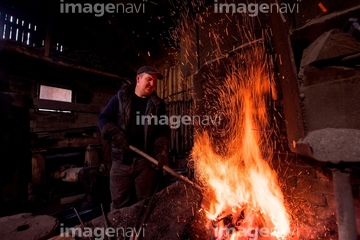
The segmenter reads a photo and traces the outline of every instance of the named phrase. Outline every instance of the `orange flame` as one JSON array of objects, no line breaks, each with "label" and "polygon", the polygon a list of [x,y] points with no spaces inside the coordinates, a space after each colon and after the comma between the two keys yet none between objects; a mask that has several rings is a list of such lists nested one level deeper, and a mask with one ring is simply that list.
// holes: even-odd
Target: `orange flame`
[{"label": "orange flame", "polygon": [[[215,90],[219,96],[222,109],[218,109],[223,115],[227,123],[224,135],[221,140],[226,149],[219,150],[214,144],[217,140],[207,130],[199,131],[195,134],[195,141],[191,156],[195,162],[195,173],[197,177],[208,189],[204,194],[204,198],[208,203],[206,208],[207,216],[215,227],[215,238],[220,239],[242,239],[245,235],[244,231],[238,229],[253,229],[258,228],[269,229],[269,237],[284,238],[290,233],[289,221],[282,192],[277,180],[277,174],[268,163],[272,156],[268,129],[269,129],[266,98],[271,90],[271,73],[263,45],[257,45],[237,56],[231,64],[232,70],[227,71],[227,76],[222,85]],[[229,233],[229,226],[233,226],[236,231]],[[226,221],[233,222],[226,227]]]}]

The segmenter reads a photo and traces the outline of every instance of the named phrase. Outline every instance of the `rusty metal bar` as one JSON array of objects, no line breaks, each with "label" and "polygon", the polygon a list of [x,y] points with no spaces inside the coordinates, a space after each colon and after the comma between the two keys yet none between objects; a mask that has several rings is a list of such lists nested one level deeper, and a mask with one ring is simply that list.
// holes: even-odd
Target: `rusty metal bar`
[{"label": "rusty metal bar", "polygon": [[[85,230],[85,226],[77,210],[75,209],[77,208],[73,208],[73,210],[74,210],[79,221],[81,226],[82,230]],[[89,236],[88,239],[91,240],[92,240],[92,237]]]},{"label": "rusty metal bar", "polygon": [[[285,17],[280,13],[274,12],[270,14],[270,24],[272,33],[273,43],[275,49],[276,57],[275,63],[278,68],[279,79],[286,122],[286,128],[289,146],[292,152],[307,156],[312,158],[311,148],[306,144],[296,143],[305,136],[305,131],[303,123],[301,106],[300,101],[298,86],[297,73],[296,66],[291,45],[290,36]],[[271,0],[270,3],[277,4],[277,0]]]}]

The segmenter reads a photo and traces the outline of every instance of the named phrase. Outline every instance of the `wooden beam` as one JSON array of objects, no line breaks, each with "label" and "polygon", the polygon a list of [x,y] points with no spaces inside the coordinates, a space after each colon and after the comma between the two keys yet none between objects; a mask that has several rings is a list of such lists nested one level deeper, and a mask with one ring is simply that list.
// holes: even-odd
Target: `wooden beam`
[{"label": "wooden beam", "polygon": [[33,101],[33,106],[31,106],[35,109],[50,109],[68,111],[78,112],[89,113],[100,113],[101,109],[101,107],[87,104],[74,103],[57,101],[41,99],[34,98]]},{"label": "wooden beam", "polygon": [[[307,156],[312,158],[312,152],[308,144],[297,144],[297,142],[305,136],[305,131],[301,113],[302,113],[299,94],[296,66],[293,53],[291,46],[290,35],[285,18],[282,13],[274,13],[276,12],[270,14],[270,24],[273,35],[273,41],[276,55],[278,56],[275,64],[277,65],[280,85],[282,92],[282,99],[286,124],[286,129],[289,147],[292,152]],[[270,4],[277,4],[277,0],[271,0]]]},{"label": "wooden beam", "polygon": [[75,195],[76,196],[65,197],[60,199],[60,203],[61,205],[77,202],[84,199],[86,196],[86,195],[84,192],[83,194]]},{"label": "wooden beam", "polygon": [[122,77],[118,75],[98,70],[94,68],[83,67],[83,66],[73,64],[56,57],[47,57],[43,54],[35,49],[32,49],[10,41],[4,40],[0,40],[0,51],[4,50],[17,53],[47,62],[57,65],[57,66],[66,67],[82,71],[100,75],[111,78],[120,80],[124,82],[130,83],[132,80],[128,78]]}]

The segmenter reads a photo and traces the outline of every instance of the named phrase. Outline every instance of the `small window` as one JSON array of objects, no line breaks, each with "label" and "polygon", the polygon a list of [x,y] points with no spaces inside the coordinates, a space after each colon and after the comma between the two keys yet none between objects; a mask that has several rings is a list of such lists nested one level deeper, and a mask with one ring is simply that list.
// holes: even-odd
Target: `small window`
[{"label": "small window", "polygon": [[[72,102],[72,98],[73,94],[72,90],[68,89],[55,87],[43,85],[40,85],[39,94],[39,99],[51,100],[56,101],[68,102]],[[66,113],[70,113],[70,111],[59,110],[55,109],[38,109],[41,111],[60,112]]]}]

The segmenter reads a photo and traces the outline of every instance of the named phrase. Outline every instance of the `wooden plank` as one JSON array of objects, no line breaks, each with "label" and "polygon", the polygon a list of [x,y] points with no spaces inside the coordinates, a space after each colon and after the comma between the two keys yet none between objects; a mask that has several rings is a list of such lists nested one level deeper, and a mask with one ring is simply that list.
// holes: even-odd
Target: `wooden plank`
[{"label": "wooden plank", "polygon": [[65,197],[60,199],[60,204],[63,205],[75,202],[77,202],[85,198],[86,196],[86,195],[84,192],[83,194],[75,195],[76,196]]},{"label": "wooden plank", "polygon": [[41,99],[34,98],[33,101],[33,108],[36,109],[51,109],[56,110],[71,111],[75,112],[94,113],[100,113],[101,109],[100,106],[96,106],[87,104],[75,103],[57,101]]},{"label": "wooden plank", "polygon": [[0,101],[3,103],[8,102],[9,106],[11,106],[23,108],[29,108],[31,105],[31,98],[30,98],[25,95],[20,93],[8,92],[1,92],[0,95]]},{"label": "wooden plank", "polygon": [[[285,18],[282,13],[270,13],[270,22],[275,52],[278,57],[275,63],[277,66],[280,85],[282,93],[282,100],[286,122],[286,130],[290,149],[292,152],[307,156],[312,158],[312,151],[308,144],[290,144],[304,138],[305,134],[305,131],[299,94],[298,85],[296,66],[290,40],[290,35]],[[276,0],[271,0],[270,4],[276,4]]]},{"label": "wooden plank", "polygon": [[73,236],[72,238],[70,232],[68,237],[67,234],[60,234],[51,238],[48,239],[50,240],[76,240]]}]

